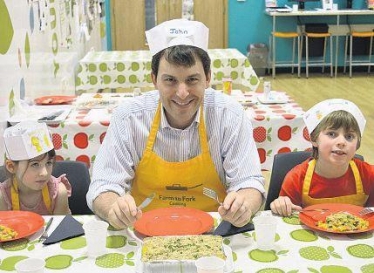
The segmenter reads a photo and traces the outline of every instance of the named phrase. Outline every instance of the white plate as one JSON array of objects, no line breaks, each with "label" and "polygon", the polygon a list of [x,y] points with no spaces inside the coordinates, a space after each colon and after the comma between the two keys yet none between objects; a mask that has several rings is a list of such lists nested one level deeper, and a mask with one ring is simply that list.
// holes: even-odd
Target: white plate
[{"label": "white plate", "polygon": [[275,91],[271,91],[268,97],[266,97],[262,94],[257,97],[258,101],[263,104],[283,104],[288,102],[288,100],[287,96],[283,93],[282,93]]},{"label": "white plate", "polygon": [[[180,272],[181,266],[183,266],[183,272],[196,273],[197,271],[196,267],[194,263],[196,261],[163,261],[152,263],[151,266],[144,265],[141,261],[141,246],[137,252],[135,257],[136,261],[136,272],[139,273],[151,273],[149,272],[155,273],[162,272],[160,273],[167,272]],[[226,256],[226,264],[224,269],[224,273],[230,273],[234,272],[234,264],[233,260],[232,251],[230,247],[224,244],[223,248]]]},{"label": "white plate", "polygon": [[64,111],[52,120],[41,120],[41,122],[44,122],[48,124],[54,124],[63,122],[67,117],[69,114],[71,110],[71,106],[68,108],[60,108],[49,106],[45,106],[47,107],[38,107],[27,110],[27,115],[24,114],[20,115],[15,115],[9,118],[8,117],[8,122],[12,125],[14,125],[22,121],[32,120],[33,121],[37,121],[41,118],[51,115],[60,111]]}]

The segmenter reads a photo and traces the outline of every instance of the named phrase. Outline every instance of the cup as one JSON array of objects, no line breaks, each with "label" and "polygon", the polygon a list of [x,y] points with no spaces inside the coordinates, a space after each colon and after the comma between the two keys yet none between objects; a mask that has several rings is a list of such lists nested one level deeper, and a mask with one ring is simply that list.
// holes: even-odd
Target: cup
[{"label": "cup", "polygon": [[195,263],[197,269],[197,273],[222,273],[224,272],[225,262],[224,260],[218,257],[214,256],[205,256],[196,260]]},{"label": "cup", "polygon": [[297,12],[298,10],[298,4],[293,4],[292,6],[292,10],[293,12]]},{"label": "cup", "polygon": [[44,272],[45,262],[45,260],[40,258],[29,258],[22,260],[15,264],[15,268],[18,273],[40,273]]},{"label": "cup", "polygon": [[104,221],[93,219],[83,224],[83,228],[85,232],[85,236],[87,245],[87,253],[88,257],[95,258],[102,255],[106,253],[106,242],[108,223]]},{"label": "cup", "polygon": [[258,249],[265,251],[266,251],[270,250],[274,248],[276,232],[277,220],[274,216],[266,214],[259,214],[254,217],[253,220],[254,227],[255,229],[256,241]]},{"label": "cup", "polygon": [[228,95],[231,95],[232,89],[232,79],[230,78],[224,78],[222,79],[223,83],[223,89],[222,87],[223,93],[224,93]]}]

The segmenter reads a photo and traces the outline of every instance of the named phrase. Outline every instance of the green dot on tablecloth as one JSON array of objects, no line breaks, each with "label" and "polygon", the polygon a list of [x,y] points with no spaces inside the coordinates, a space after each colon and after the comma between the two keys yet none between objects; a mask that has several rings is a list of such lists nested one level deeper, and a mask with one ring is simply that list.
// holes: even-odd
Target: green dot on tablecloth
[{"label": "green dot on tablecloth", "polygon": [[95,264],[100,267],[107,268],[116,268],[120,267],[124,264],[124,260],[125,256],[123,254],[115,253],[110,253],[101,256],[96,259]]}]

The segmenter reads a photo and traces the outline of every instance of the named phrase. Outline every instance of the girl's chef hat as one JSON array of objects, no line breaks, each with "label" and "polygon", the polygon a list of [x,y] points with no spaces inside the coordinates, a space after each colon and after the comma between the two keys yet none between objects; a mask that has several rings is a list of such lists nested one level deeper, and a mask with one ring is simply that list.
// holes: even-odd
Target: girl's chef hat
[{"label": "girl's chef hat", "polygon": [[360,131],[362,137],[364,129],[365,128],[366,120],[359,108],[353,103],[347,100],[341,99],[328,99],[317,104],[310,109],[304,114],[303,118],[306,125],[310,134],[316,128],[323,118],[334,111],[343,110],[352,114],[356,120],[358,124]]},{"label": "girl's chef hat", "polygon": [[176,19],[164,22],[145,32],[147,40],[152,56],[165,49],[172,46],[179,45],[190,45],[198,47],[206,51],[208,48],[209,30],[203,23],[196,21],[190,21],[186,19]]},{"label": "girl's chef hat", "polygon": [[26,160],[34,158],[42,154],[46,153],[54,148],[49,132],[45,123],[39,123],[35,121],[24,121],[19,123],[14,126],[6,128],[4,131],[4,144],[7,157],[11,160],[17,161],[22,160]]}]

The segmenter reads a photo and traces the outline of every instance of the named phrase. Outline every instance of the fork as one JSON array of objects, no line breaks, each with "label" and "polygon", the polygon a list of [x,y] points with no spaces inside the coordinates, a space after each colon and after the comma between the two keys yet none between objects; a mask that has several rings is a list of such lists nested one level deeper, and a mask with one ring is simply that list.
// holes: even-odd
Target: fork
[{"label": "fork", "polygon": [[223,204],[224,203],[220,202],[219,198],[216,192],[213,190],[209,188],[204,187],[203,190],[203,194],[217,201],[218,204],[222,206]]},{"label": "fork", "polygon": [[362,216],[366,216],[372,213],[374,213],[374,209],[370,207],[367,207],[358,212],[359,215]]},{"label": "fork", "polygon": [[48,221],[45,227],[45,229],[43,233],[39,239],[39,242],[45,241],[49,236],[48,233],[48,231],[53,221],[53,217],[51,217]]}]

